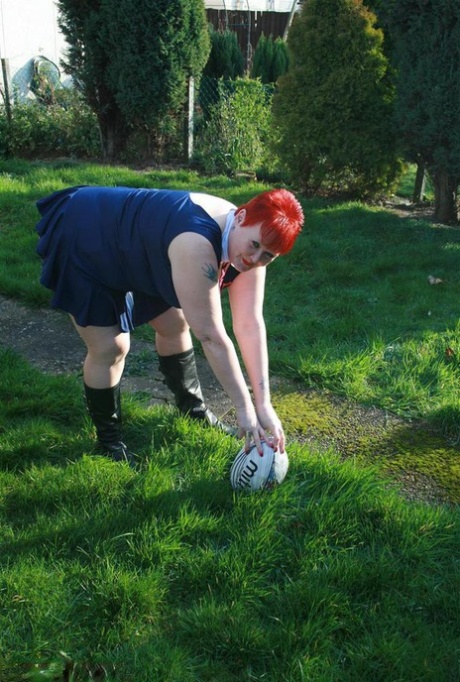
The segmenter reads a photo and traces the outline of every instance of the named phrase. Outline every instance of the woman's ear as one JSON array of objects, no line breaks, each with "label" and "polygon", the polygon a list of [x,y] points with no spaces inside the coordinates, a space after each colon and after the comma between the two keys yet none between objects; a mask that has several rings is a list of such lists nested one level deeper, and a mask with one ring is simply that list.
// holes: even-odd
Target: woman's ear
[{"label": "woman's ear", "polygon": [[235,219],[236,222],[239,227],[244,223],[246,216],[246,209],[242,209],[236,214]]}]

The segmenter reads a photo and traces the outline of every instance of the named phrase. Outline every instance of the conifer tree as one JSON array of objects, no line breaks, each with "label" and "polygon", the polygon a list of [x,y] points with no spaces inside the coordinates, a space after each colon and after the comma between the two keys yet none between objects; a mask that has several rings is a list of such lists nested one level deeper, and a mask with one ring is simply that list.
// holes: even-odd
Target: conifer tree
[{"label": "conifer tree", "polygon": [[[204,69],[200,84],[199,99],[205,120],[209,119],[212,113],[212,109],[217,105],[222,95],[228,88],[232,89],[231,82],[237,78],[242,76],[244,72],[244,57],[238,42],[236,33],[229,30],[217,31],[211,26],[210,31],[211,47],[209,57]],[[224,81],[219,85],[219,80]]]},{"label": "conifer tree", "polygon": [[459,218],[458,193],[460,182],[460,4],[451,0],[394,0],[393,12],[390,18],[397,74],[397,117],[398,129],[402,135],[406,152],[413,159],[419,159],[428,170],[433,182],[435,197],[435,218],[442,222],[457,222]]},{"label": "conifer tree", "polygon": [[288,71],[289,65],[289,58],[286,43],[280,36],[274,40],[274,47],[271,71],[272,82],[276,83],[279,77],[283,75]]},{"label": "conifer tree", "polygon": [[187,77],[201,73],[209,53],[209,37],[203,0],[77,0],[57,0],[59,12],[59,24],[69,46],[63,65],[98,117],[104,153],[107,159],[114,159],[124,150],[129,130],[156,126],[166,114],[179,109],[185,100]]},{"label": "conifer tree", "polygon": [[273,41],[271,37],[267,37],[262,33],[258,41],[254,52],[251,73],[251,78],[260,78],[263,83],[267,84],[271,82],[272,74],[272,70],[271,70],[274,52]]},{"label": "conifer tree", "polygon": [[211,44],[211,48],[209,56],[202,75],[213,78],[235,79],[243,75],[244,71],[244,58],[235,33],[229,30],[221,31],[217,31],[211,27],[210,32]]},{"label": "conifer tree", "polygon": [[387,76],[389,65],[382,48],[384,34],[375,28],[376,17],[358,0],[305,0],[301,14],[293,21],[288,38],[288,45],[290,62],[287,74],[279,79],[273,109],[278,136],[278,152],[296,181],[309,188],[331,187],[361,195],[372,195],[389,187],[399,171],[394,131],[392,125],[394,90]]},{"label": "conifer tree", "polygon": [[254,52],[251,74],[251,78],[260,78],[263,83],[267,84],[276,83],[277,79],[287,71],[288,67],[288,57],[287,48],[285,42],[280,38],[273,40],[272,36],[267,38],[262,32]]}]

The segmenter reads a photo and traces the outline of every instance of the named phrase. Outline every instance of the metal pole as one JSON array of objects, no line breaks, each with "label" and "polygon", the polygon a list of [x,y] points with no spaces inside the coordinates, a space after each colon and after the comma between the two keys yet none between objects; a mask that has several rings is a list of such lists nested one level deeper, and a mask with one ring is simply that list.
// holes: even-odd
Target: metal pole
[{"label": "metal pole", "polygon": [[2,74],[3,78],[4,92],[4,99],[6,111],[7,119],[8,123],[11,124],[12,116],[11,109],[11,105],[9,92],[8,77],[6,63],[6,59],[2,58],[1,57]]},{"label": "metal pole", "polygon": [[[2,71],[4,91],[4,99],[7,117],[8,124],[11,124],[12,115],[11,110],[11,106],[8,81],[7,62],[5,58],[0,55],[1,65]],[[3,5],[1,0],[0,1],[0,11],[2,26],[2,36],[4,42],[5,35],[3,17]]]},{"label": "metal pole", "polygon": [[188,97],[188,123],[187,146],[187,159],[190,164],[193,156],[194,142],[194,77],[190,76],[189,80]]},{"label": "metal pole", "polygon": [[291,8],[289,17],[283,35],[283,40],[286,42],[289,30],[293,20],[298,0],[293,0]]},{"label": "metal pole", "polygon": [[247,0],[248,12],[248,20],[247,43],[247,63],[246,67],[249,74],[250,69],[251,47],[251,13],[250,9],[249,0]]}]

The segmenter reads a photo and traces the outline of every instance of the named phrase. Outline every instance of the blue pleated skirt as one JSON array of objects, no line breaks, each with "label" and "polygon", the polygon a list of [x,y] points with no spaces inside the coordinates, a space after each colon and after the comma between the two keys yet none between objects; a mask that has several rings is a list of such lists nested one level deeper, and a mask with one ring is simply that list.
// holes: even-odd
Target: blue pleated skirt
[{"label": "blue pleated skirt", "polygon": [[[151,274],[146,271],[144,275],[140,256],[136,261],[136,282],[129,274],[128,270],[120,260],[119,248],[110,249],[111,239],[105,237],[118,229],[119,222],[128,193],[134,192],[128,188],[101,188],[99,192],[89,192],[81,191],[90,188],[70,187],[37,201],[37,207],[42,217],[35,227],[39,237],[37,252],[42,259],[41,283],[53,292],[51,306],[62,310],[72,315],[79,326],[117,326],[124,332],[132,331],[135,327],[150,321],[177,303],[174,292],[161,297],[152,287]],[[108,189],[107,200],[101,211],[101,198]],[[142,276],[146,281],[145,292],[142,288]],[[132,284],[139,289],[134,292]]]}]

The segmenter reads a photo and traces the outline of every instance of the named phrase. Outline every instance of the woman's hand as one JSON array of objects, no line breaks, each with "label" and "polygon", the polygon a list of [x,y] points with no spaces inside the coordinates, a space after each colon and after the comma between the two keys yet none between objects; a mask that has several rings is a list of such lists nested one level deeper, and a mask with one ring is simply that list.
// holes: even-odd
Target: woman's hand
[{"label": "woman's hand", "polygon": [[262,431],[265,435],[264,438],[268,443],[268,441],[272,442],[275,451],[280,450],[280,452],[284,452],[285,448],[285,435],[280,420],[271,404],[257,409],[257,414],[259,422],[262,427]]},{"label": "woman's hand", "polygon": [[264,454],[260,440],[266,440],[266,434],[258,420],[254,409],[251,411],[248,409],[237,410],[238,434],[237,433],[238,438],[245,438],[245,449],[247,453],[251,446],[252,442],[254,442],[260,455]]}]

